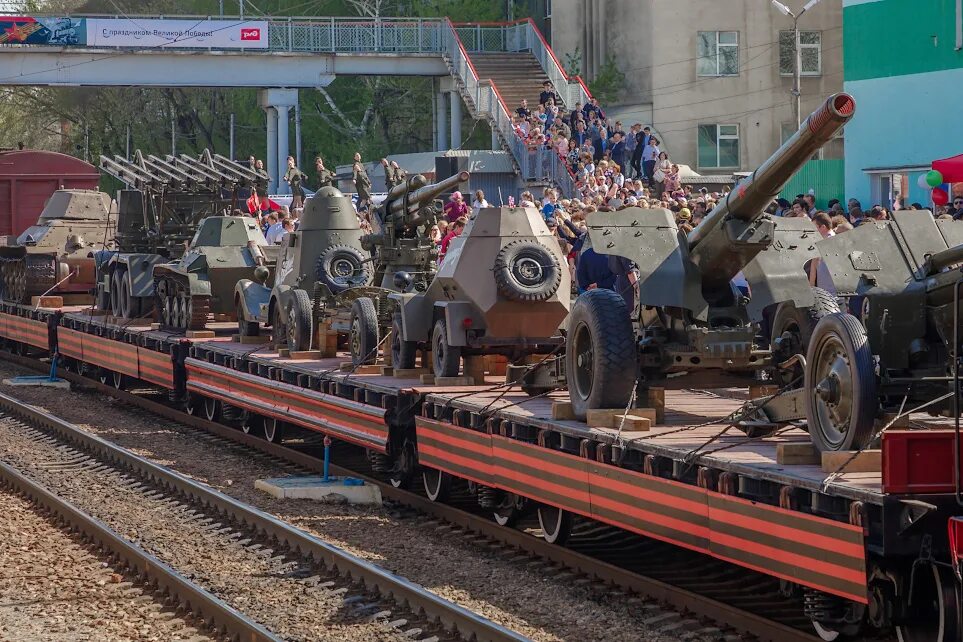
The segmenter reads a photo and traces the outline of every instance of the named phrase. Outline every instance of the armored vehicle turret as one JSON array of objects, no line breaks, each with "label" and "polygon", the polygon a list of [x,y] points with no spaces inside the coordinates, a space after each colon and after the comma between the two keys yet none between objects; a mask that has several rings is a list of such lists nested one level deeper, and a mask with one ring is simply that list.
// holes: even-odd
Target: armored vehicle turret
[{"label": "armored vehicle turret", "polygon": [[268,246],[256,220],[248,216],[212,216],[202,220],[185,254],[177,262],[154,265],[153,272],[155,299],[162,327],[173,330],[202,330],[212,315],[234,313],[233,291],[239,279],[250,274],[255,268],[272,269],[277,257],[276,247]]},{"label": "armored vehicle turret", "polygon": [[117,216],[112,216],[110,196],[102,192],[90,190],[58,190],[51,196],[36,223],[21,234],[12,245],[0,246],[0,290],[4,300],[20,303],[40,294],[88,293],[95,285],[95,264],[94,253],[113,245]]},{"label": "armored vehicle turret", "polygon": [[276,273],[273,282],[263,270],[236,283],[234,297],[240,333],[244,336],[257,335],[259,322],[273,326],[276,342],[285,343],[293,350],[308,350],[318,320],[336,307],[334,298],[350,289],[368,285],[372,277],[370,258],[361,245],[362,232],[358,218],[350,199],[334,187],[321,187],[305,204],[298,229],[285,235],[280,246]]},{"label": "armored vehicle turret", "polygon": [[434,371],[437,376],[457,376],[463,355],[504,354],[514,362],[528,355],[551,352],[562,343],[559,328],[569,311],[571,296],[571,278],[558,239],[548,228],[542,215],[533,208],[485,208],[470,220],[461,236],[453,240],[433,280],[424,293],[417,292],[405,283],[404,291],[389,296],[399,304],[393,320],[393,361],[397,368],[412,368],[418,347],[428,346],[432,354]]},{"label": "armored vehicle turret", "polygon": [[[852,118],[856,104],[851,96],[843,93],[833,95],[805,121],[801,129],[719,203],[687,237],[680,233],[670,210],[631,208],[616,212],[595,212],[588,221],[591,244],[596,253],[625,257],[638,268],[638,307],[630,310],[621,295],[607,289],[595,289],[580,295],[569,318],[566,352],[566,378],[574,412],[582,419],[590,408],[626,408],[637,385],[636,398],[646,399],[645,390],[648,385],[721,387],[743,381],[774,366],[768,344],[755,341],[764,310],[789,300],[799,309],[812,308],[818,303],[801,267],[817,255],[815,242],[820,236],[809,219],[774,218],[764,211],[791,177]],[[768,403],[760,430],[769,430],[785,407]],[[749,284],[749,293],[739,289],[732,281],[742,271]]]}]

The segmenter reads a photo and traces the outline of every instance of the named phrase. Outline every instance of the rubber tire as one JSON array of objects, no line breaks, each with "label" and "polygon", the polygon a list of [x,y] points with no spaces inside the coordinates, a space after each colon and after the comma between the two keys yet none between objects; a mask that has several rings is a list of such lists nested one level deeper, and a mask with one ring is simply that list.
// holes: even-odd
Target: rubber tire
[{"label": "rubber tire", "polygon": [[369,284],[372,276],[367,259],[360,250],[352,246],[340,244],[331,246],[324,250],[317,259],[316,268],[316,279],[327,286],[333,294],[338,294],[353,286],[338,280],[340,278],[332,273],[332,265],[336,259],[346,259],[353,262],[354,274],[365,274],[364,285]]},{"label": "rubber tire", "polygon": [[[806,358],[805,390],[807,425],[813,445],[820,452],[839,450],[858,450],[868,445],[873,435],[875,419],[879,405],[874,359],[865,330],[857,318],[847,313],[835,313],[826,316],[819,321],[812,335]],[[854,378],[852,384],[855,391],[849,426],[840,444],[832,445],[817,427],[815,419],[817,412],[815,389],[817,384],[814,363],[820,342],[824,336],[835,333],[840,339],[847,353]]]},{"label": "rubber tire", "polygon": [[246,337],[259,336],[260,332],[259,322],[255,321],[245,321],[243,314],[243,304],[239,298],[235,306],[235,311],[237,318],[239,336]]},{"label": "rubber tire", "polygon": [[124,270],[115,270],[111,277],[111,291],[110,295],[111,307],[111,312],[114,317],[124,318],[122,296],[121,298],[123,276]]},{"label": "rubber tire", "polygon": [[312,329],[311,303],[306,291],[299,289],[292,289],[285,307],[287,341],[288,349],[292,352],[310,350]]},{"label": "rubber tire", "polygon": [[[366,365],[376,363],[378,358],[379,328],[377,312],[373,301],[367,297],[357,298],[352,304],[350,318],[351,338],[349,342],[353,365]],[[355,346],[355,326],[358,322],[358,347]]]},{"label": "rubber tire", "polygon": [[[637,348],[628,309],[623,298],[612,290],[604,289],[594,289],[580,295],[572,308],[568,323],[569,330],[566,342],[566,372],[570,400],[574,414],[579,419],[584,419],[588,409],[626,407],[630,399],[638,366]],[[578,356],[574,343],[577,339],[590,341],[593,356],[591,389],[579,389],[576,380]]]},{"label": "rubber tire", "polygon": [[[519,239],[506,244],[498,253],[494,262],[494,278],[499,293],[509,300],[524,302],[538,302],[547,300],[557,293],[562,281],[562,268],[557,256],[543,245],[535,241],[527,239]],[[543,271],[540,280],[536,283],[526,283],[519,281],[512,268],[518,260],[523,258],[534,260],[540,264]]]},{"label": "rubber tire", "polygon": [[432,334],[432,360],[434,371],[436,377],[453,377],[458,376],[461,358],[461,347],[448,345],[446,323],[444,319],[438,319],[434,326]]},{"label": "rubber tire", "polygon": [[413,369],[415,366],[418,346],[417,342],[411,341],[406,341],[402,339],[402,319],[400,313],[396,313],[393,317],[392,324],[392,338],[391,351],[393,367],[397,369]]},{"label": "rubber tire", "polygon": [[821,288],[811,288],[815,300],[813,306],[798,309],[792,301],[782,302],[777,308],[772,320],[771,345],[775,346],[775,342],[782,334],[779,328],[785,328],[794,324],[799,328],[802,348],[801,354],[806,354],[813,331],[820,320],[827,315],[840,312],[837,299],[829,292]]}]

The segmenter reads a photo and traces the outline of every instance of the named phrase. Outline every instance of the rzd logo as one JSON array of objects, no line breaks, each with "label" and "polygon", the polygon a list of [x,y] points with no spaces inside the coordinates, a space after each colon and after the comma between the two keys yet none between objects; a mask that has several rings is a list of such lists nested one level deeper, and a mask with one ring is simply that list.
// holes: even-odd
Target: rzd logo
[{"label": "rzd logo", "polygon": [[241,41],[258,41],[261,39],[260,30],[259,28],[249,28],[241,30]]}]

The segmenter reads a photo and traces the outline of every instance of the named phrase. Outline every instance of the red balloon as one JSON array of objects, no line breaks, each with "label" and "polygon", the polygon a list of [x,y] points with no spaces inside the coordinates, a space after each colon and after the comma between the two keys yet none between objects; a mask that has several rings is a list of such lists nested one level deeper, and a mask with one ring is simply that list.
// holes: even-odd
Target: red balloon
[{"label": "red balloon", "polygon": [[934,188],[931,193],[931,197],[934,204],[938,206],[946,205],[949,199],[947,192],[943,189],[939,188]]}]

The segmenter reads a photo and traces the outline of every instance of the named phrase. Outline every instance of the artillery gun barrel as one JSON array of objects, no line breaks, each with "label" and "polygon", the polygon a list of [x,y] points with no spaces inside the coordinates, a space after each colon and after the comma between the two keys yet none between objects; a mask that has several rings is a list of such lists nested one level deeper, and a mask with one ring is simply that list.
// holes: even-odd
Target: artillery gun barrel
[{"label": "artillery gun barrel", "polygon": [[390,203],[403,198],[406,192],[412,192],[428,184],[427,180],[423,175],[419,174],[409,178],[403,183],[396,185],[390,189],[385,200]]},{"label": "artillery gun barrel", "polygon": [[760,217],[768,206],[794,174],[851,119],[855,110],[855,101],[848,93],[840,92],[830,96],[825,103],[809,116],[798,131],[788,140],[767,160],[725,197],[688,236],[688,245],[691,252],[704,241],[730,217],[749,222]]},{"label": "artillery gun barrel", "polygon": [[389,195],[389,200],[394,192],[401,187],[401,195],[388,202],[387,208],[389,215],[396,216],[408,214],[411,209],[415,209],[425,206],[432,200],[447,191],[469,180],[471,174],[465,170],[455,175],[434,184],[428,184],[409,192],[407,199],[403,198],[404,193],[408,190],[408,185],[417,178],[425,179],[419,175],[409,179],[409,183],[404,186],[396,186]]}]

